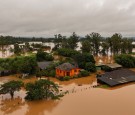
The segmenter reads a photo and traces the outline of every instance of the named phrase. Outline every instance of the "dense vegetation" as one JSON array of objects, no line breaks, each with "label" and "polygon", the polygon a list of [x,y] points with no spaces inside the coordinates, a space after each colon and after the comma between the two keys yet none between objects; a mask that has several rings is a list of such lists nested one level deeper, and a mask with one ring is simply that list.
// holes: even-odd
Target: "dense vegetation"
[{"label": "dense vegetation", "polygon": [[37,54],[36,55],[37,62],[38,60],[39,62],[42,61],[53,61],[53,59],[54,59],[52,55],[48,53],[41,50],[38,50]]},{"label": "dense vegetation", "polygon": [[[89,53],[79,53],[75,55],[74,54],[73,58],[75,61],[75,63],[76,61],[79,67],[80,68],[85,69],[92,72],[95,72],[95,61],[93,55],[92,55]],[[90,64],[90,66],[92,67],[88,68]]]},{"label": "dense vegetation", "polygon": [[[16,55],[17,53],[18,55],[19,51],[22,53],[23,52],[27,51],[31,51],[33,46],[33,48],[41,48],[43,49],[48,47],[40,44],[33,44],[30,48],[28,42],[36,42],[34,41],[43,42],[52,42],[56,45],[55,46],[53,49],[53,51],[55,51],[61,48],[71,49],[75,50],[78,46],[78,42],[80,41],[82,45],[81,49],[83,53],[84,52],[90,53],[93,55],[99,55],[97,54],[107,55],[109,51],[110,50],[113,55],[117,54],[128,53],[132,53],[132,49],[134,46],[132,45],[133,39],[131,38],[123,38],[121,34],[116,33],[110,37],[104,38],[98,33],[94,33],[88,34],[84,37],[79,37],[74,31],[73,34],[70,36],[69,37],[63,36],[60,34],[54,36],[56,37],[52,38],[23,38],[19,37],[5,36],[0,36],[0,42],[1,50],[5,51],[4,50],[3,45],[5,45],[14,44],[16,48],[15,49],[19,49],[17,51],[14,51]],[[18,48],[17,44],[19,43],[26,43],[25,46],[25,48]],[[21,51],[20,50],[21,49],[23,50]]]},{"label": "dense vegetation", "polygon": [[9,70],[13,72],[11,73],[25,73],[34,74],[36,71],[37,66],[36,57],[34,56],[21,56],[14,58],[0,59],[0,64],[1,68],[5,69],[3,70]]},{"label": "dense vegetation", "polygon": [[79,52],[75,50],[66,48],[61,48],[57,50],[58,54],[59,55],[67,57],[72,57],[77,54],[79,54]]},{"label": "dense vegetation", "polygon": [[[103,38],[99,33],[94,33],[89,34],[84,37],[79,37],[74,31],[71,36],[67,37],[60,34],[54,36],[56,37],[52,38],[24,38],[8,36],[0,36],[0,48],[3,53],[5,49],[4,50],[4,45],[14,44],[14,49],[10,49],[17,55],[21,55],[32,51],[38,51],[36,55],[23,57],[24,56],[21,56],[13,58],[4,59],[0,59],[0,70],[10,70],[15,73],[24,73],[35,74],[35,72],[37,76],[43,76],[41,75],[50,76],[55,76],[55,65],[53,68],[44,70],[45,71],[39,71],[37,68],[37,61],[53,61],[54,59],[52,54],[55,52],[55,53],[61,56],[67,57],[71,60],[64,60],[66,62],[66,61],[70,61],[70,63],[75,64],[76,64],[81,68],[86,70],[90,72],[95,72],[96,70],[94,57],[93,56],[101,55],[106,56],[104,55],[108,55],[109,50],[113,55],[126,54],[132,53],[132,49],[134,46],[132,45],[133,39],[127,38],[123,38],[121,34],[116,33],[110,37],[107,38]],[[116,62],[124,66],[125,67],[134,67],[134,59],[130,58],[127,56],[119,57],[117,55],[117,59],[115,58]],[[44,44],[33,44],[31,45],[27,42],[31,42],[34,41],[38,41],[43,43],[46,42],[53,42],[55,46],[53,49],[54,52],[50,53],[48,53],[44,52],[44,49],[49,47],[42,45]],[[79,40],[82,44],[81,51],[77,51],[75,50],[78,46],[78,44]],[[19,43],[26,43],[23,47],[18,44]],[[63,60],[60,60],[62,62]]]},{"label": "dense vegetation", "polygon": [[132,68],[135,67],[135,57],[131,56],[132,55],[123,54],[121,55],[115,56],[115,58],[114,58],[116,62],[124,67],[128,68]]}]

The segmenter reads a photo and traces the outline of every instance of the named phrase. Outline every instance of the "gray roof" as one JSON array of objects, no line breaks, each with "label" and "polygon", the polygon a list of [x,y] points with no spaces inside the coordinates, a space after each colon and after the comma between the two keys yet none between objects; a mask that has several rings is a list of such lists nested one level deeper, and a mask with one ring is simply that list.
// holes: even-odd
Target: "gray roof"
[{"label": "gray roof", "polygon": [[52,64],[52,61],[45,61],[43,62],[37,62],[39,68],[41,69],[45,69]]},{"label": "gray roof", "polygon": [[69,63],[64,63],[60,65],[55,68],[62,70],[69,71],[77,67],[75,67],[75,66]]},{"label": "gray roof", "polygon": [[125,69],[119,69],[121,70],[116,70],[111,72],[107,72],[104,74],[100,76],[102,77],[97,77],[97,80],[100,82],[102,82],[110,86],[113,86],[126,83],[135,81],[135,72],[131,70]]},{"label": "gray roof", "polygon": [[121,68],[122,66],[116,63],[112,63],[114,64],[107,64],[105,65],[113,69],[116,68]]}]

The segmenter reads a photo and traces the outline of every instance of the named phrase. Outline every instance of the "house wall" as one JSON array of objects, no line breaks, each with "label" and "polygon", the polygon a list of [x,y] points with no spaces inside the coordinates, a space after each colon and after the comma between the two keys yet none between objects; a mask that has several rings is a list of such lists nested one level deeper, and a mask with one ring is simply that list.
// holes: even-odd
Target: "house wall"
[{"label": "house wall", "polygon": [[69,71],[66,71],[58,69],[56,69],[56,77],[61,77],[68,76],[72,77],[79,74],[80,70],[79,68],[76,68]]}]

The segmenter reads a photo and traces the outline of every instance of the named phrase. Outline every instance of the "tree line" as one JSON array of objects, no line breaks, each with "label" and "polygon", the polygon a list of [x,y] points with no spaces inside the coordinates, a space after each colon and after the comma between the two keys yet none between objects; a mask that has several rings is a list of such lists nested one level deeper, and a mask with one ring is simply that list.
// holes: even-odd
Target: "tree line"
[{"label": "tree line", "polygon": [[[0,47],[2,51],[4,45],[7,45],[14,44],[15,50],[14,48],[14,53],[18,54],[18,52],[21,52],[21,48],[19,49],[18,43],[25,43],[25,48],[23,48],[23,51],[30,51],[32,50],[28,43],[29,42],[39,41],[40,42],[52,42],[56,45],[55,46],[53,49],[53,51],[55,51],[61,48],[75,49],[74,50],[78,47],[78,42],[81,42],[82,48],[81,46],[81,51],[84,52],[90,53],[94,55],[98,55],[99,54],[104,55],[108,55],[109,51],[110,53],[115,55],[118,54],[128,53],[132,53],[132,50],[134,47],[133,43],[134,39],[130,38],[126,38],[121,36],[123,35],[116,33],[114,34],[110,37],[105,38],[103,37],[98,33],[93,32],[90,34],[88,34],[84,37],[79,37],[74,31],[73,34],[71,36],[67,37],[68,36],[63,36],[60,34],[55,35],[53,38],[26,38],[20,37],[4,36],[0,36]],[[41,45],[32,45],[34,46],[32,47],[39,48],[44,47]]]},{"label": "tree line", "polygon": [[112,52],[110,53],[115,55],[120,54],[127,53],[132,53],[132,49],[134,48],[133,44],[132,44],[134,40],[130,38],[125,38],[121,36],[123,35],[116,33],[110,37],[104,38],[98,33],[94,33],[94,32],[92,33],[87,35],[83,38],[81,38],[74,33],[68,38],[65,38],[67,37],[61,35],[61,34],[56,35],[55,38],[56,38],[54,42],[55,44],[55,46],[53,50],[56,50],[60,48],[65,48],[74,49],[74,50],[78,47],[77,45],[79,44],[76,44],[80,41],[82,46],[81,49],[82,52],[90,53],[94,55],[98,55],[99,54],[104,55],[102,56],[108,55],[109,52]]}]

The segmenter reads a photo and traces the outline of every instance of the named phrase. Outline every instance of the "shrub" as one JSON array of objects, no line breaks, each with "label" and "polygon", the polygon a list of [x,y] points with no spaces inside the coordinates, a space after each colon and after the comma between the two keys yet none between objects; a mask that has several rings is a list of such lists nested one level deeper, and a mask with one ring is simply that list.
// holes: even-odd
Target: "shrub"
[{"label": "shrub", "polygon": [[80,72],[78,76],[79,77],[85,77],[90,75],[90,71],[89,73],[87,70],[84,70],[80,71]]},{"label": "shrub", "polygon": [[69,81],[70,80],[70,76],[66,76],[64,77],[59,77],[58,79],[61,81]]},{"label": "shrub", "polygon": [[92,72],[96,72],[96,67],[94,63],[90,62],[89,62],[85,64],[85,70]]},{"label": "shrub", "polygon": [[66,76],[62,79],[65,81],[66,81],[70,80],[70,76]]}]

